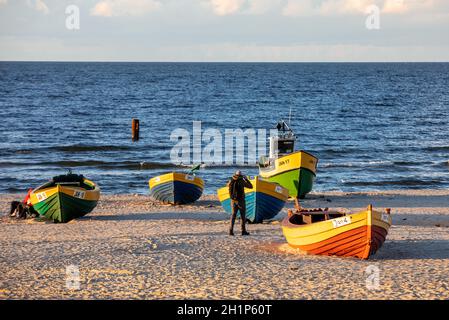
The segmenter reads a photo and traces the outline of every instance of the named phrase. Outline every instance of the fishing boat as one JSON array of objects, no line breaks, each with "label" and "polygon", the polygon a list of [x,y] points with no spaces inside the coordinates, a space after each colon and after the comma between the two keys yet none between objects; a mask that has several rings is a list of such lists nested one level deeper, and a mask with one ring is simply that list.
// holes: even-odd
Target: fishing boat
[{"label": "fishing boat", "polygon": [[296,138],[293,132],[287,124],[283,120],[278,123],[277,128],[278,132],[277,136],[270,136],[269,141],[270,150],[269,157],[262,156],[259,161],[259,175],[268,181],[275,182],[288,189],[289,196],[296,199],[301,199],[312,190],[314,179],[315,181],[318,160],[315,156],[303,150],[295,151],[294,147]]},{"label": "fishing boat", "polygon": [[194,202],[201,197],[204,187],[204,182],[200,177],[196,176],[192,173],[171,172],[154,177],[149,180],[150,195],[157,200],[167,204],[176,204],[174,205],[186,204]]},{"label": "fishing boat", "polygon": [[284,236],[291,247],[297,248],[310,254],[321,255],[332,255],[348,257],[356,257],[362,259],[367,259],[376,253],[385,241],[389,228],[392,222],[389,208],[383,212],[373,210],[370,204],[366,210],[352,214],[348,214],[319,209],[317,210],[304,210],[286,217],[281,224]]},{"label": "fishing boat", "polygon": [[64,223],[76,218],[83,216],[91,212],[96,206],[100,196],[100,188],[93,182],[80,175],[70,173],[54,177],[49,181],[33,190],[30,195],[30,200],[33,207],[39,214],[55,222],[60,222]]},{"label": "fishing boat", "polygon": [[[288,190],[278,184],[266,181],[257,176],[249,181],[253,184],[253,189],[245,188],[246,217],[249,222],[258,223],[272,218],[280,212],[284,206],[288,198]],[[218,197],[224,209],[227,213],[232,214],[231,201],[228,187],[226,186],[217,190]]]}]

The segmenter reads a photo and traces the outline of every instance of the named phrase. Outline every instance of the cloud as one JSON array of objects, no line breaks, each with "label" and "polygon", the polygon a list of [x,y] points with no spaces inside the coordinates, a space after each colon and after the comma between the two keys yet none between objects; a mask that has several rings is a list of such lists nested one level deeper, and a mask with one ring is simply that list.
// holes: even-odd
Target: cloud
[{"label": "cloud", "polygon": [[243,14],[256,15],[263,14],[274,8],[279,7],[282,0],[209,0],[209,4],[215,14],[221,16],[235,14]]},{"label": "cloud", "polygon": [[304,16],[313,13],[315,9],[311,0],[288,0],[286,5],[284,6],[282,10],[282,14],[285,16]]},{"label": "cloud", "polygon": [[0,5],[7,4],[7,0],[0,0]]},{"label": "cloud", "polygon": [[330,15],[339,15],[365,13],[367,7],[373,4],[373,0],[327,0],[319,2],[312,0],[287,0],[287,4],[283,8],[281,13],[285,16],[294,16],[317,15],[321,15],[325,16]]},{"label": "cloud", "polygon": [[314,0],[287,0],[287,2],[282,9],[282,14],[285,16],[295,16],[318,15],[326,16],[335,15],[342,15],[365,14],[368,7],[374,5],[378,6],[382,13],[393,14],[400,14],[411,11],[422,11],[432,9],[438,7],[442,7],[443,0],[326,0],[322,1]]},{"label": "cloud", "polygon": [[263,14],[274,8],[279,7],[281,0],[252,0],[248,1],[248,3],[249,8],[246,12],[249,14]]},{"label": "cloud", "polygon": [[324,15],[341,14],[348,14],[365,13],[367,7],[373,5],[373,0],[328,0],[323,2],[319,8],[320,13]]},{"label": "cloud", "polygon": [[245,0],[211,0],[210,3],[212,7],[214,13],[221,16],[226,15],[233,14],[240,11],[240,10],[245,3]]},{"label": "cloud", "polygon": [[[50,10],[43,0],[27,0],[27,5],[32,8],[36,9],[38,11],[43,13],[44,14],[48,14]],[[5,2],[6,4],[6,1]]]},{"label": "cloud", "polygon": [[402,14],[406,12],[413,11],[423,11],[436,8],[444,8],[443,0],[385,0],[383,4],[382,11],[383,13],[394,14]]},{"label": "cloud", "polygon": [[401,14],[410,11],[418,11],[431,9],[440,6],[444,0],[207,0],[207,3],[215,14],[221,16],[237,14],[263,14],[273,9],[285,16],[298,16],[317,15],[322,16],[366,14],[367,10],[370,6],[377,5],[382,13],[395,14]]},{"label": "cloud", "polygon": [[90,13],[94,16],[112,17],[119,16],[140,16],[158,9],[161,7],[161,3],[156,0],[105,0],[99,2],[91,9]]}]

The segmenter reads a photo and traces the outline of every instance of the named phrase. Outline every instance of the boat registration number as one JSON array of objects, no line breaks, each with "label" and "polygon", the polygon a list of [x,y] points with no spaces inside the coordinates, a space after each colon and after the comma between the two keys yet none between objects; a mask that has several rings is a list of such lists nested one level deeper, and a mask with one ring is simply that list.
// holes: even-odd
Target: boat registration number
[{"label": "boat registration number", "polygon": [[390,218],[389,214],[385,213],[382,213],[381,218],[382,221],[388,223],[390,223]]},{"label": "boat registration number", "polygon": [[190,181],[194,181],[194,176],[190,175],[186,175],[185,178],[185,179]]},{"label": "boat registration number", "polygon": [[84,199],[85,197],[85,193],[84,191],[80,191],[76,190],[75,189],[74,194],[73,196],[80,199]]},{"label": "boat registration number", "polygon": [[351,223],[351,219],[350,216],[343,216],[345,217],[337,218],[336,218],[332,220],[333,226],[335,228],[337,228]]},{"label": "boat registration number", "polygon": [[38,202],[40,202],[48,198],[47,197],[47,196],[45,192],[40,192],[42,193],[37,193],[36,196],[38,200]]}]

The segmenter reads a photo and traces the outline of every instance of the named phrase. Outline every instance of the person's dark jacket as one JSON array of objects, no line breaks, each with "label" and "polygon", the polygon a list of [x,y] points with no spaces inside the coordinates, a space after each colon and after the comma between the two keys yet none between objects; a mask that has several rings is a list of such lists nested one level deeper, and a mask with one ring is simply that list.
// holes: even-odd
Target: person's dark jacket
[{"label": "person's dark jacket", "polygon": [[229,194],[231,199],[237,201],[241,201],[245,199],[245,195],[244,190],[245,187],[250,189],[254,188],[253,187],[251,183],[246,177],[239,175],[234,175],[231,179],[228,184],[229,190]]}]

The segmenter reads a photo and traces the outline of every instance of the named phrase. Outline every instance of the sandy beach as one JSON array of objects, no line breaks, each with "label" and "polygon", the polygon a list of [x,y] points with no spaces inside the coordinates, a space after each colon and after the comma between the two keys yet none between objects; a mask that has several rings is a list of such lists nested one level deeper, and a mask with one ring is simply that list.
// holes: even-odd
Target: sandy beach
[{"label": "sandy beach", "polygon": [[[273,221],[249,226],[250,237],[242,237],[238,232],[234,238],[227,235],[228,219],[215,196],[204,196],[194,205],[182,206],[160,205],[150,200],[149,196],[137,195],[103,195],[97,208],[89,215],[65,224],[56,224],[37,219],[17,220],[4,216],[0,220],[0,299],[449,299],[449,190],[414,190],[355,193],[332,192],[311,194],[303,202],[304,207],[328,207],[354,211],[363,208],[371,202],[375,208],[392,208],[393,225],[382,248],[372,259],[365,261],[355,259],[306,255],[289,248],[284,239],[279,222],[294,205],[291,201]],[[75,265],[79,270],[79,288],[68,288],[66,270],[68,265]],[[379,269],[379,287],[367,289],[367,269],[371,264]],[[0,198],[0,212],[7,213],[10,201],[23,195],[2,194]]]}]

